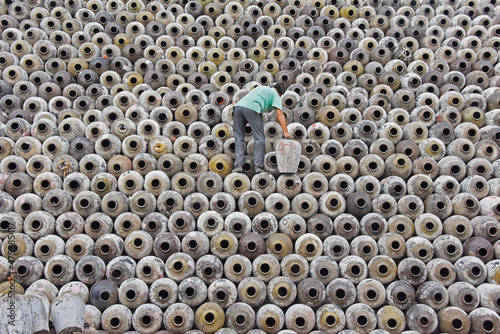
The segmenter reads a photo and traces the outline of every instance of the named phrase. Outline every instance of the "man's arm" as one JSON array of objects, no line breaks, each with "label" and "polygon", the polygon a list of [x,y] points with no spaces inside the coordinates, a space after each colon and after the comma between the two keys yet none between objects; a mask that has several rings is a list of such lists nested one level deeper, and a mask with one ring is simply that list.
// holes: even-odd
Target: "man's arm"
[{"label": "man's arm", "polygon": [[276,110],[278,121],[282,128],[284,133],[284,137],[287,138],[292,138],[287,129],[286,120],[284,115],[281,109],[277,108],[275,108]]}]

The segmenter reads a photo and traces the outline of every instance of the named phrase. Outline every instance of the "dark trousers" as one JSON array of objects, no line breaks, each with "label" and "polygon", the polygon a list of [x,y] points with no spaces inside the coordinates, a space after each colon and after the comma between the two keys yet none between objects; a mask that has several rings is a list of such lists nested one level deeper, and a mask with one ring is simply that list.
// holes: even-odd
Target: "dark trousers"
[{"label": "dark trousers", "polygon": [[265,148],[265,144],[264,125],[261,114],[247,108],[241,107],[234,107],[233,124],[233,131],[235,138],[235,167],[243,166],[244,161],[245,139],[245,132],[246,124],[248,123],[252,130],[254,141],[254,167],[258,167],[263,168],[264,164]]}]

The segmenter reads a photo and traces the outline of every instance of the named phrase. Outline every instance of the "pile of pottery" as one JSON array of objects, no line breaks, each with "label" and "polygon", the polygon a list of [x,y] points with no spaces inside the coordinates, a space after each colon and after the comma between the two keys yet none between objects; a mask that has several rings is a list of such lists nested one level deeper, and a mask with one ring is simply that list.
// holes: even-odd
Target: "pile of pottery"
[{"label": "pile of pottery", "polygon": [[[496,333],[500,331],[500,11],[497,0],[244,0],[238,1],[0,0],[0,276],[0,332],[5,333],[314,333]],[[232,130],[233,104],[255,87],[283,81],[288,90],[281,98],[289,132],[302,147],[297,173],[280,173],[275,148],[284,133],[274,112],[264,115],[266,140],[265,173],[255,174],[253,164],[254,142],[251,128],[247,126],[244,173],[232,173],[236,145]],[[15,325],[6,322],[12,300],[18,309]]]}]

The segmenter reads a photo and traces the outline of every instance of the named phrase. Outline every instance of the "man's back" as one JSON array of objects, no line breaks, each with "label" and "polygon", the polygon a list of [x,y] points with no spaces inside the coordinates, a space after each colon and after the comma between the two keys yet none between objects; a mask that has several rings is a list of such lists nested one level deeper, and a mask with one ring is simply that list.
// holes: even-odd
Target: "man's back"
[{"label": "man's back", "polygon": [[247,108],[257,112],[258,113],[263,113],[271,111],[274,108],[282,109],[281,99],[276,90],[276,89],[264,86],[258,86],[252,90],[237,103],[236,106]]}]

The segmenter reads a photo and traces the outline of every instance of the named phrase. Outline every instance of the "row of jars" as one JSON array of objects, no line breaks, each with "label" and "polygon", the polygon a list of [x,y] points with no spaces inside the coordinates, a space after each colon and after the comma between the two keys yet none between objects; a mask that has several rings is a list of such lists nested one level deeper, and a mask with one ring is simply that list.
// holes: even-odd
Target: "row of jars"
[{"label": "row of jars", "polygon": [[[205,313],[206,309],[217,310],[218,324],[213,328],[213,322],[197,318],[196,327],[210,334],[226,324],[238,332],[246,332],[256,326],[268,333],[277,333],[283,326],[283,318],[270,325],[257,314],[265,312],[266,318],[272,317],[275,310],[294,314],[294,318],[307,312],[307,326],[287,322],[287,328],[299,333],[308,333],[315,327],[328,333],[337,333],[345,327],[364,333],[379,328],[395,333],[402,333],[406,327],[421,333],[432,333],[439,324],[441,329],[451,325],[454,331],[468,333],[470,324],[467,318],[477,316],[480,333],[490,332],[489,328],[498,328],[500,319],[497,314],[499,286],[495,281],[491,283],[482,282],[476,277],[483,274],[474,257],[462,257],[449,272],[443,261],[434,260],[425,265],[421,260],[408,258],[396,264],[387,256],[380,255],[372,259],[368,265],[358,256],[347,256],[338,263],[326,256],[315,257],[309,266],[306,259],[296,254],[285,256],[280,264],[273,255],[258,255],[252,263],[243,255],[228,256],[223,266],[218,256],[204,255],[195,262],[187,253],[173,253],[163,267],[163,260],[153,256],[143,257],[136,265],[134,259],[127,256],[119,256],[110,261],[107,268],[102,260],[92,255],[85,256],[75,265],[69,257],[64,255],[53,256],[46,264],[45,279],[33,279],[32,274],[39,270],[35,258],[27,256],[16,259],[15,267],[18,278],[16,290],[25,291],[18,283],[28,286],[25,294],[42,293],[50,300],[67,293],[78,294],[85,303],[85,320],[94,329],[102,328],[114,334],[130,328],[132,319],[134,328],[141,333],[154,332],[160,329],[162,321],[156,321],[152,329],[150,323],[140,321],[142,317],[163,314],[152,318],[163,319],[164,328],[175,333],[192,329],[194,313]],[[315,319],[313,309],[318,313],[327,312],[336,319],[325,323],[325,315]],[[232,311],[242,316],[244,321],[232,324]],[[424,315],[431,324],[431,328],[419,321]],[[456,319],[463,321],[463,326],[455,326]],[[74,270],[79,281],[71,281]],[[175,321],[174,317],[181,316],[184,321]],[[361,321],[360,316],[365,316],[369,321]],[[415,311],[419,319],[412,319]],[[164,269],[168,278],[162,278]],[[476,309],[480,306],[480,317]],[[491,263],[490,268],[499,265]],[[300,312],[292,312],[299,307]]]},{"label": "row of jars", "polygon": [[[174,303],[162,308],[152,303],[143,303],[132,309],[122,304],[115,304],[106,308],[103,312],[98,308],[85,302],[89,300],[89,289],[80,283],[64,286],[60,290],[42,282],[39,286],[44,292],[32,290],[23,295],[16,295],[13,300],[19,307],[36,309],[36,314],[27,314],[25,323],[12,325],[17,328],[49,331],[49,314],[56,331],[80,329],[89,334],[103,333],[154,333],[195,334],[208,333],[225,334],[248,333],[255,334],[270,333],[274,334],[331,333],[351,334],[356,333],[372,333],[376,334],[397,333],[411,334],[420,333],[431,333],[437,330],[458,333],[488,333],[498,328],[500,318],[496,312],[484,307],[476,308],[468,314],[457,306],[450,306],[437,310],[426,304],[415,303],[408,308],[406,316],[400,309],[390,304],[376,310],[360,302],[343,309],[331,302],[314,309],[306,304],[295,304],[285,309],[273,304],[265,304],[255,309],[243,302],[236,302],[227,307],[223,307],[212,301],[205,302],[195,311],[184,303]],[[121,299],[131,300],[138,287],[134,279],[127,281],[129,290],[122,296],[122,291],[106,291],[111,283],[101,280],[98,292],[114,300],[119,293]],[[90,290],[90,300],[96,291]],[[481,286],[477,290],[483,292],[485,287]],[[281,286],[277,289],[283,292],[285,287]],[[1,300],[2,307],[6,305],[5,300]],[[103,331],[95,330],[102,325]],[[286,282],[282,280],[276,284]]]},{"label": "row of jars", "polygon": [[[325,285],[340,275],[356,285],[369,276],[384,284],[392,283],[397,276],[417,286],[429,279],[448,286],[456,281],[469,283],[476,286],[484,282],[498,284],[498,241],[493,248],[488,239],[478,236],[471,238],[462,245],[457,237],[442,235],[431,242],[423,237],[413,237],[405,240],[396,233],[384,233],[377,242],[366,234],[353,238],[350,243],[341,236],[330,236],[323,241],[311,233],[306,233],[292,241],[286,234],[278,233],[266,240],[254,232],[245,233],[239,240],[229,232],[218,232],[210,239],[200,232],[189,232],[181,241],[175,234],[164,232],[153,238],[146,231],[134,230],[124,239],[112,234],[106,234],[94,241],[87,236],[76,235],[66,241],[56,235],[43,236],[35,244],[28,237],[16,232],[13,236],[17,243],[15,247],[10,247],[14,262],[16,281],[27,287],[43,277],[58,285],[62,285],[76,278],[87,284],[92,284],[106,275],[119,284],[128,278],[137,277],[151,284],[165,273],[170,278],[179,282],[195,274],[207,284],[223,276],[236,283],[252,275],[267,281],[281,274],[299,283],[309,275],[321,279]],[[2,281],[9,275],[9,264],[6,257],[2,257]],[[5,242],[2,248],[3,254],[8,246]]]}]

